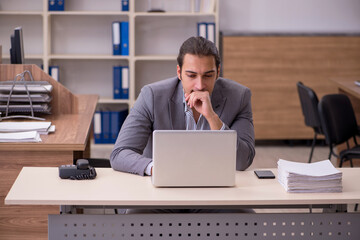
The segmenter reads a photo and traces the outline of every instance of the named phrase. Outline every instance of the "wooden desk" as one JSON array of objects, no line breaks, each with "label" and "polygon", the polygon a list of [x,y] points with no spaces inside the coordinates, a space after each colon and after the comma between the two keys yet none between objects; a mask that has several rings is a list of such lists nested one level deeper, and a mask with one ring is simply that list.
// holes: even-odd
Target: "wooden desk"
[{"label": "wooden desk", "polygon": [[347,95],[350,99],[351,103],[352,103],[355,114],[356,115],[357,123],[360,124],[360,86],[355,85],[354,81],[356,80],[360,80],[360,77],[355,78],[355,77],[351,78],[339,78],[333,79],[333,81],[338,89],[338,92]]},{"label": "wooden desk", "polygon": [[[150,177],[143,177],[115,171],[111,169],[97,169],[98,176],[95,180],[83,181],[61,180],[58,176],[58,169],[49,167],[24,167],[16,180],[5,200],[5,204],[44,205],[59,205],[116,206],[120,208],[130,207],[137,208],[226,208],[262,206],[297,205],[332,204],[351,204],[360,202],[360,185],[353,181],[360,175],[360,168],[344,168],[340,169],[343,173],[343,193],[299,194],[287,193],[276,179],[261,180],[257,179],[253,171],[236,172],[236,186],[228,188],[156,188],[152,186]],[[273,233],[277,234],[275,239],[283,239],[292,234],[298,239],[301,234],[309,232],[316,235],[326,233],[340,235],[337,239],[347,239],[344,231],[354,237],[360,237],[360,229],[356,226],[360,224],[360,214],[329,213],[321,214],[242,214],[227,214],[154,214],[114,215],[95,215],[73,214],[49,215],[49,221],[50,237],[59,234],[66,237],[99,236],[103,235],[106,239],[121,237],[125,239],[133,237],[137,239],[141,237],[158,236],[168,239],[168,235],[179,237],[183,234],[202,234],[203,238],[196,239],[207,239],[212,236],[219,239],[230,234],[228,239],[235,239],[233,235],[246,233],[257,234],[258,238],[274,237]],[[271,169],[277,177],[276,169]]]},{"label": "wooden desk", "polygon": [[[43,80],[51,82],[54,88],[52,92],[52,115],[46,116],[46,120],[52,122],[56,128],[55,132],[48,135],[41,135],[42,142],[38,143],[0,143],[0,174],[1,178],[0,187],[0,239],[47,239],[47,215],[49,212],[58,213],[58,207],[50,206],[35,206],[31,207],[21,206],[5,206],[4,201],[5,197],[23,166],[58,166],[64,164],[72,164],[74,158],[90,157],[90,135],[93,117],[97,103],[98,96],[94,95],[75,95],[54,80],[35,65],[0,65],[0,81],[13,79],[16,74],[27,70],[31,71],[35,80]],[[24,226],[20,228],[17,226]]]},{"label": "wooden desk", "polygon": [[[360,175],[360,168],[341,168],[343,175],[343,193],[326,193],[318,194],[310,193],[299,194],[287,193],[276,179],[259,180],[252,171],[236,172],[236,186],[227,188],[157,188],[152,185],[151,178],[115,171],[109,168],[96,168],[97,174],[96,180],[82,181],[61,180],[58,175],[58,168],[48,167],[24,167],[12,187],[5,200],[5,204],[38,205],[98,205],[136,207],[147,206],[156,208],[178,206],[184,207],[213,206],[221,207],[223,206],[270,205],[333,204],[352,204],[360,202],[360,185],[353,181]],[[277,169],[269,169],[274,172],[277,177]]]}]

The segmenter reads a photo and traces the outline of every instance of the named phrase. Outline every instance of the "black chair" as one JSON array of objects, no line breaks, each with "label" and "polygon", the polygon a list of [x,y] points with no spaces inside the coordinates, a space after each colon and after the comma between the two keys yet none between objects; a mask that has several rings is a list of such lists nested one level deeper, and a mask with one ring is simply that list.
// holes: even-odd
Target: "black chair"
[{"label": "black chair", "polygon": [[[329,143],[330,149],[329,160],[333,154],[336,158],[340,158],[340,162],[339,167],[342,167],[343,162],[349,160],[352,168],[353,166],[352,159],[360,159],[360,147],[356,140],[356,136],[359,135],[359,131],[354,112],[353,108],[349,99],[346,95],[340,94],[329,94],[322,98],[319,104],[319,111],[321,120],[327,143]],[[341,151],[338,155],[334,153],[334,146],[345,142],[347,143],[347,149]],[[349,141],[352,137],[356,146],[350,148]]]},{"label": "black chair", "polygon": [[319,134],[324,135],[323,130],[321,126],[321,123],[318,110],[318,98],[315,92],[310,88],[304,85],[303,85],[302,81],[297,83],[297,88],[301,104],[302,112],[304,116],[305,121],[305,125],[313,128],[314,132],[314,138],[313,138],[311,150],[308,162],[310,163],[312,158],[313,153],[318,133]]}]

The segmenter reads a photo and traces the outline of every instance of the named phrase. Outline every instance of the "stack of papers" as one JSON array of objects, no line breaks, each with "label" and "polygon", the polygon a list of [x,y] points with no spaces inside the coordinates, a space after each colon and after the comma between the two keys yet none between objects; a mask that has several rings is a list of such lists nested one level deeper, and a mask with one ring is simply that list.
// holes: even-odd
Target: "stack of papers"
[{"label": "stack of papers", "polygon": [[6,91],[10,92],[12,89],[14,93],[21,92],[25,92],[34,93],[32,92],[41,93],[49,93],[52,91],[53,87],[51,84],[45,81],[17,81],[16,80],[15,85],[13,88],[14,82],[15,81],[1,81],[0,84],[0,91]]},{"label": "stack of papers", "polygon": [[[49,95],[45,94],[30,94],[30,97],[33,102],[50,102],[52,98]],[[10,97],[11,102],[24,102],[29,103],[29,96],[26,94],[12,94]],[[7,102],[9,98],[9,94],[8,93],[6,94],[0,93],[0,102]]]},{"label": "stack of papers", "polygon": [[28,131],[30,132],[25,132],[7,133],[0,133],[0,142],[41,142],[41,139],[39,133],[36,131]]},{"label": "stack of papers", "polygon": [[311,163],[303,163],[293,162],[281,159],[278,162],[278,180],[287,192],[306,193],[325,193],[342,192],[342,173],[333,166],[329,160],[324,160],[319,162]]},{"label": "stack of papers", "polygon": [[47,134],[50,132],[54,132],[55,130],[55,126],[50,124],[52,123],[50,122],[0,122],[0,133],[15,133],[24,132],[35,131],[39,133],[40,134]]}]

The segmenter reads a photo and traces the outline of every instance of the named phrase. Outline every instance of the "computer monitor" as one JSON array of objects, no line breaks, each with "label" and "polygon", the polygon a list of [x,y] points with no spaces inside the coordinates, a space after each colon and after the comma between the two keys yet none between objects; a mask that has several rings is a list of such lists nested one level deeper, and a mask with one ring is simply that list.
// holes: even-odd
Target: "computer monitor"
[{"label": "computer monitor", "polygon": [[11,35],[11,41],[10,56],[11,64],[23,64],[24,62],[24,53],[23,40],[22,27],[18,27],[14,29],[14,34]]}]

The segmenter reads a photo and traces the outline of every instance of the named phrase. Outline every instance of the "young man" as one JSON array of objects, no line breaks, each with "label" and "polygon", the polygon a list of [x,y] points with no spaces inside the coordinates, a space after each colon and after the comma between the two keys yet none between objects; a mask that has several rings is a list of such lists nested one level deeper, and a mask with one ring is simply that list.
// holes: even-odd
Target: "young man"
[{"label": "young man", "polygon": [[200,37],[191,37],[182,44],[178,56],[177,77],[172,78],[144,86],[136,102],[130,112],[122,127],[110,158],[112,169],[142,175],[152,175],[152,131],[157,130],[227,130],[231,129],[237,131],[237,155],[236,170],[244,170],[251,165],[255,154],[254,143],[254,132],[251,105],[251,93],[249,89],[231,80],[219,78],[220,66],[220,58],[216,47],[212,42]]}]

